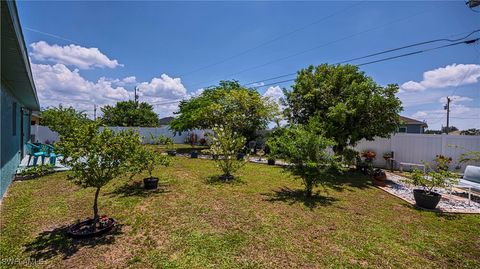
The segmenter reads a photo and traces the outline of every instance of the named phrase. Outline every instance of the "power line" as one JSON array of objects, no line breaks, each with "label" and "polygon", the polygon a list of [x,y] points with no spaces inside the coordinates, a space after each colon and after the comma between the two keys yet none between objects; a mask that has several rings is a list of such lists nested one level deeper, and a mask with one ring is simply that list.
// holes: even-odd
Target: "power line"
[{"label": "power line", "polygon": [[230,77],[244,73],[248,71],[254,70],[268,65],[281,61],[297,56],[319,49],[319,48],[334,44],[351,38],[356,36],[380,29],[392,24],[409,19],[424,13],[429,10],[424,10],[414,14],[398,19],[393,20],[379,26],[377,26],[345,36],[341,38],[315,46],[305,50],[279,58],[270,61],[259,65],[255,66],[224,76],[218,78],[214,80],[211,80],[207,82],[196,83],[191,86],[193,86],[201,84],[205,84],[213,82],[222,79]]},{"label": "power line", "polygon": [[199,71],[204,70],[231,60],[239,57],[259,48],[272,43],[279,40],[310,27],[337,15],[362,4],[365,0],[353,5],[348,5],[348,7],[321,18],[320,19],[285,33],[252,47],[235,54],[213,63],[196,69],[189,72],[183,75],[183,77]]},{"label": "power line", "polygon": [[[340,64],[357,60],[362,59],[363,59],[384,54],[391,52],[422,45],[429,44],[437,42],[445,41],[448,42],[454,42],[462,40],[469,37],[475,33],[480,32],[480,28],[471,32],[467,35],[461,38],[455,39],[450,39],[444,38],[427,41],[420,42],[392,49],[385,50],[380,52],[373,53],[368,55],[354,58],[335,63],[333,64]],[[243,85],[246,86],[256,84],[280,78],[296,75],[296,73],[290,73],[288,74],[282,75],[262,80],[251,82]],[[259,87],[263,86],[265,85],[261,85]]]}]

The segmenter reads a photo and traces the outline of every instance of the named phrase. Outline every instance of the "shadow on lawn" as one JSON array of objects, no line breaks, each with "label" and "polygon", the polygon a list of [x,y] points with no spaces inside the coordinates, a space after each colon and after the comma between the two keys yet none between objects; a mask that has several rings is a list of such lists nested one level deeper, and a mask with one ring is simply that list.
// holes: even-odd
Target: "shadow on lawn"
[{"label": "shadow on lawn", "polygon": [[334,201],[338,201],[338,199],[331,197],[326,196],[322,196],[318,194],[314,194],[310,197],[305,196],[304,190],[297,189],[293,190],[287,187],[284,187],[279,190],[276,190],[271,193],[267,193],[261,194],[267,197],[266,200],[270,202],[285,202],[291,205],[296,203],[300,203],[304,204],[307,208],[313,209],[319,205],[324,206],[332,205]]},{"label": "shadow on lawn", "polygon": [[119,195],[123,197],[137,196],[144,197],[150,196],[155,194],[166,193],[170,192],[167,188],[168,184],[166,183],[158,182],[158,188],[154,190],[148,190],[144,188],[142,183],[138,181],[136,181],[132,183],[126,183],[123,185],[116,188],[116,189],[109,193],[109,194],[114,195]]},{"label": "shadow on lawn", "polygon": [[210,176],[204,179],[205,183],[212,185],[220,185],[225,184],[238,185],[242,185],[247,183],[242,179],[243,178],[237,176],[232,179],[228,180],[224,180],[220,178],[221,177],[217,175],[215,176]]},{"label": "shadow on lawn", "polygon": [[67,233],[69,226],[62,226],[49,231],[45,231],[41,233],[30,243],[25,246],[25,251],[33,260],[47,260],[55,257],[61,254],[62,259],[66,259],[73,255],[82,248],[93,248],[99,245],[113,244],[115,241],[115,237],[122,234],[122,225],[117,224],[114,229],[107,234],[100,237],[85,239],[73,239],[67,236]]}]

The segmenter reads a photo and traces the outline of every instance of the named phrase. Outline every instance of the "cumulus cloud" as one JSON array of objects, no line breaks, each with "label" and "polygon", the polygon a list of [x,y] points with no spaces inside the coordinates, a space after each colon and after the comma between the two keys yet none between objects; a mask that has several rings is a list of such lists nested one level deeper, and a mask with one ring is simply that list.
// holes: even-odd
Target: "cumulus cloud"
[{"label": "cumulus cloud", "polygon": [[[31,65],[37,90],[42,107],[55,106],[61,104],[65,106],[71,106],[77,109],[86,111],[88,115],[92,116],[94,103],[99,107],[107,105],[114,105],[117,101],[133,100],[134,95],[133,91],[129,91],[118,84],[136,82],[136,78],[132,76],[122,79],[111,79],[102,77],[96,81],[90,81],[81,76],[79,69],[69,69],[66,65],[62,64],[49,65],[32,63]],[[180,79],[174,79],[165,74],[157,78],[153,78],[151,82],[146,82],[140,83],[140,101],[154,104],[154,110],[161,117],[172,115],[174,111],[178,110],[178,103],[173,101],[187,97],[186,91],[185,87],[181,84]]]},{"label": "cumulus cloud", "polygon": [[414,81],[410,81],[406,82],[401,85],[401,89],[407,91],[422,91],[428,88],[444,88],[453,86],[455,87],[468,84],[473,84],[478,82],[480,77],[480,65],[474,64],[454,64],[424,72],[423,76],[423,80],[418,82]]},{"label": "cumulus cloud", "polygon": [[143,82],[138,84],[138,88],[141,95],[149,97],[154,97],[174,99],[183,98],[187,95],[187,91],[182,83],[180,78],[173,78],[163,73],[160,77],[155,77],[149,82]]},{"label": "cumulus cloud", "polygon": [[[450,125],[458,127],[462,130],[472,128],[480,128],[480,107],[472,107],[466,106],[462,104],[458,104],[452,103],[450,106]],[[432,110],[421,110],[416,112],[411,115],[411,117],[420,120],[425,120],[431,129],[439,129],[441,126],[446,124],[446,110],[442,109],[434,109]]]},{"label": "cumulus cloud", "polygon": [[48,65],[42,64],[31,64],[32,70],[41,105],[44,107],[51,106],[56,106],[60,104],[67,106],[72,106],[81,110],[91,110],[94,104],[100,105],[100,106],[114,103],[118,101],[132,98],[133,94],[122,87],[114,87],[111,81],[102,77],[96,82],[88,81],[80,75],[78,69],[71,70],[63,64]]},{"label": "cumulus cloud", "polygon": [[279,103],[280,99],[284,97],[283,90],[278,86],[274,86],[276,87],[269,87],[262,96],[267,97],[276,102]]},{"label": "cumulus cloud", "polygon": [[[473,99],[469,97],[463,96],[459,96],[453,95],[455,96],[450,96],[450,99],[453,101],[460,102],[469,101],[473,101]],[[445,97],[441,97],[439,100],[440,103],[447,103],[447,98]]]},{"label": "cumulus cloud", "polygon": [[122,82],[128,84],[135,84],[136,82],[136,77],[134,76],[128,76],[130,77],[126,77],[122,79]]},{"label": "cumulus cloud", "polygon": [[29,56],[38,61],[47,61],[67,65],[75,66],[81,69],[90,69],[95,67],[104,68],[106,67],[111,68],[115,68],[123,65],[118,63],[118,61],[114,59],[110,59],[97,48],[87,48],[72,44],[64,46],[60,46],[55,44],[51,45],[44,41],[41,41],[30,44],[32,51]]}]

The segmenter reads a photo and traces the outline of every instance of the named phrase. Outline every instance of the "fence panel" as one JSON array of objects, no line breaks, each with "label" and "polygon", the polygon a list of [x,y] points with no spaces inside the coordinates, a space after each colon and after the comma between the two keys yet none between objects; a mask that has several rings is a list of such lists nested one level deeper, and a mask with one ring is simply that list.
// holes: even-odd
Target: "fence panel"
[{"label": "fence panel", "polygon": [[[467,151],[480,151],[480,136],[446,135],[410,134],[394,134],[390,139],[381,138],[377,138],[373,141],[369,141],[363,140],[359,142],[355,148],[359,151],[371,150],[377,152],[377,157],[374,161],[374,165],[384,167],[387,165],[382,155],[387,152],[393,151],[397,162],[420,163],[422,160],[431,164],[437,154],[442,154],[453,159],[451,167],[453,169],[457,166],[460,155]],[[461,171],[466,167],[463,164]]]}]

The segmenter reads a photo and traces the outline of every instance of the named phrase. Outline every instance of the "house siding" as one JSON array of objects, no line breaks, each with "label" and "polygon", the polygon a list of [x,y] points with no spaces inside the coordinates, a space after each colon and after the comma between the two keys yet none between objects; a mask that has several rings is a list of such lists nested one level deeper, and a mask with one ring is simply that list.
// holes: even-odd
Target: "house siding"
[{"label": "house siding", "polygon": [[[8,187],[11,183],[22,157],[22,149],[29,138],[30,129],[29,125],[30,121],[30,117],[29,113],[24,113],[22,109],[24,105],[11,95],[11,91],[2,81],[1,86],[1,92],[0,96],[1,100],[0,112],[1,122],[0,141],[1,139],[0,160],[0,197],[3,197]],[[21,117],[23,117],[23,125],[21,125],[22,120]],[[15,106],[15,112],[13,110]]]}]

